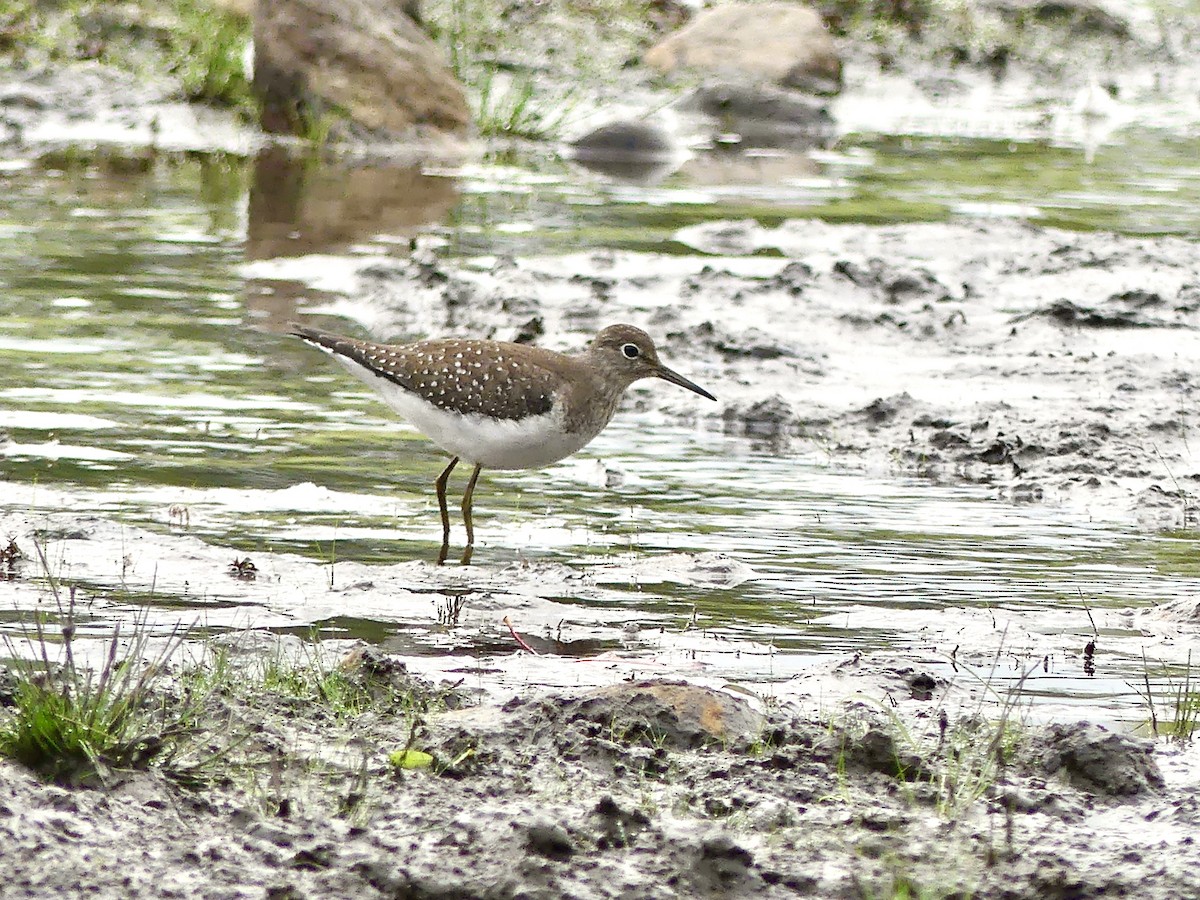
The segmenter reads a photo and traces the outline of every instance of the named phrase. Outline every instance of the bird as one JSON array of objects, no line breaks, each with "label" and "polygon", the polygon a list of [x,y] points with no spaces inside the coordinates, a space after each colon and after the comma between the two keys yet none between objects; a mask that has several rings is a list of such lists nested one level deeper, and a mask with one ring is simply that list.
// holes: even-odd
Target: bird
[{"label": "bird", "polygon": [[460,504],[468,538],[459,564],[470,564],[474,543],[472,509],[475,488],[482,468],[506,470],[541,468],[574,454],[595,438],[612,419],[626,390],[639,379],[660,378],[715,402],[715,396],[661,362],[654,342],[646,332],[627,323],[605,326],[581,353],[565,354],[527,344],[481,339],[441,338],[394,345],[351,338],[292,322],[289,333],[332,355],[344,368],[377,391],[389,406],[452,458],[435,482],[442,527],[442,543],[436,564],[443,565],[449,553],[450,525],[446,494],[449,477],[461,460],[474,466]]}]

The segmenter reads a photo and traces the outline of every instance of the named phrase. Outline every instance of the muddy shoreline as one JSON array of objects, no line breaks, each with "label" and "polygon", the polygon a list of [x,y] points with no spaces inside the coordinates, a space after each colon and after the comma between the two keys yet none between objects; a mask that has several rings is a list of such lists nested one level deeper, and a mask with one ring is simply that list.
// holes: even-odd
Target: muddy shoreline
[{"label": "muddy shoreline", "polygon": [[[531,667],[526,691],[496,689],[485,653],[431,681],[376,648],[282,638],[299,626],[281,621],[241,636],[191,641],[154,684],[154,703],[192,716],[176,738],[180,756],[96,774],[87,766],[51,773],[0,760],[0,896],[361,898],[754,897],[1172,898],[1200,894],[1200,779],[1194,743],[1146,740],[1099,724],[1039,721],[992,678],[1000,659],[1018,671],[1050,663],[1040,648],[973,645],[936,669],[885,653],[847,655],[753,695],[722,678],[629,675],[604,688],[547,689]],[[1200,468],[1190,450],[1200,334],[1200,266],[1191,240],[1073,233],[989,218],[920,225],[716,222],[680,230],[675,241],[695,253],[666,256],[601,250],[554,257],[455,259],[424,238],[410,258],[247,261],[246,279],[292,279],[325,299],[318,312],[379,337],[446,334],[532,339],[559,349],[576,348],[607,323],[629,320],[655,334],[666,359],[721,398],[711,412],[670,391],[634,390],[630,404],[642,412],[747,438],[783,454],[816,451],[844,470],[986,486],[1000,504],[1043,504],[1143,532],[1194,527]],[[225,116],[177,103],[174,88],[87,67],[18,77],[4,104],[15,156],[86,144],[252,153],[263,139]],[[456,577],[420,563],[377,567],[345,564],[339,591],[408,597],[468,586],[478,607],[464,615],[496,633],[492,655],[528,660],[495,621],[510,597],[577,576],[564,566]],[[197,582],[228,566],[228,551],[173,532],[154,563]],[[91,542],[109,566],[138,533],[117,521],[57,513],[57,538]],[[989,71],[969,68],[922,92],[942,121],[992,83],[1000,107],[1011,100]],[[680,554],[646,562],[731,587],[751,575],[735,560]],[[854,51],[844,112],[870,118],[877,50]],[[1138,611],[1147,634],[1181,646],[1194,638],[1193,608]],[[883,77],[897,91],[940,74],[930,46]],[[323,586],[318,565],[262,553],[257,566]],[[27,554],[48,523],[14,510],[1,521]],[[544,640],[539,665],[569,666],[590,655]],[[30,559],[15,567],[14,594],[46,591]],[[550,631],[554,604],[530,604],[522,628]],[[1096,611],[1100,633],[1119,628],[1133,612]],[[1079,85],[1064,72],[1046,91],[1063,103]],[[1037,83],[1041,70],[1013,65],[1007,85]],[[1065,664],[1083,665],[1083,641],[1067,634]],[[13,710],[13,678],[0,679],[0,704]],[[646,108],[661,99],[640,82],[633,94]],[[1184,85],[1194,76],[1182,62],[1170,72]],[[665,641],[678,659],[697,650]]]},{"label": "muddy shoreline", "polygon": [[[595,690],[480,691],[489,678],[486,656],[434,686],[373,651],[331,656],[321,666],[399,688],[348,712],[325,698],[234,679],[208,697],[189,746],[220,757],[196,784],[157,764],[146,771],[114,770],[102,784],[63,787],[12,762],[1,762],[0,855],[16,873],[3,896],[109,896],[428,897],[691,896],[1176,897],[1200,890],[1192,833],[1200,820],[1194,743],[1152,742],[1092,723],[1040,723],[1021,711],[1019,693],[991,686],[986,648],[969,646],[975,674],[951,678],[902,658],[856,655],[815,667],[807,679],[747,698],[730,685],[637,680]],[[1007,223],[869,227],[790,222],[773,229],[732,221],[686,229],[677,237],[706,255],[671,257],[601,251],[569,257],[456,261],[425,252],[409,260],[357,260],[310,283],[338,299],[330,310],[382,333],[542,334],[552,346],[571,346],[608,321],[635,320],[662,335],[665,356],[722,397],[709,426],[765,442],[782,453],[823,446],[836,467],[990,485],[1000,503],[1050,503],[1143,528],[1180,527],[1190,511],[1187,407],[1200,278],[1190,241],[1064,233]],[[388,572],[388,589],[448,586],[454,576],[415,562]],[[638,409],[681,420],[697,415],[694,406],[669,391],[635,392]],[[222,552],[181,536],[166,544],[184,567],[213,567]],[[341,591],[383,590],[384,569],[341,564]],[[69,539],[125,545],[131,529],[97,521]],[[248,263],[249,277],[290,277],[290,262]],[[484,619],[507,601],[483,592],[467,600]],[[1187,640],[1189,611],[1180,609],[1159,625]],[[408,769],[393,760],[410,747],[429,755],[429,765]],[[999,647],[1022,667],[1040,667],[1036,651],[1007,649]],[[162,690],[179,695],[187,667],[177,662]],[[38,524],[5,523],[28,546]],[[535,584],[570,573],[534,570],[520,578]],[[259,554],[264,572],[302,573]],[[247,660],[272,658],[270,642],[248,648]],[[1116,610],[1096,613],[1104,631],[1122,620]],[[285,640],[285,652],[304,663],[306,651]],[[522,655],[507,639],[496,653]],[[395,699],[437,696],[436,704]]]},{"label": "muddy shoreline", "polygon": [[[895,689],[892,709],[860,700],[818,717],[679,682],[655,681],[478,706],[453,692],[424,685],[370,650],[350,656],[350,677],[398,688],[351,717],[332,705],[234,681],[209,695],[199,747],[233,749],[185,785],[173,766],[109,774],[103,787],[59,787],[12,763],[1,764],[3,856],[11,874],[3,896],[489,897],[669,897],[707,895],[771,897],[1179,897],[1199,889],[1193,833],[1200,813],[1194,786],[1179,783],[1180,753],[1087,724],[1046,726],[937,714],[947,686],[914,669],[858,669],[861,683]],[[415,738],[432,764],[408,769],[393,762]]]}]

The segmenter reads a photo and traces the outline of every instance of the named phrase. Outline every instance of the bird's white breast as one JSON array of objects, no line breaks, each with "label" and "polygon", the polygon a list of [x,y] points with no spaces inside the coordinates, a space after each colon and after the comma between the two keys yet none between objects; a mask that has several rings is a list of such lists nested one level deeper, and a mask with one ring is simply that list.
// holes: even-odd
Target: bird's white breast
[{"label": "bird's white breast", "polygon": [[475,414],[464,415],[442,410],[385,378],[378,376],[353,361],[340,356],[334,356],[346,369],[378,391],[388,405],[443,450],[468,462],[495,469],[517,469],[542,467],[567,457],[589,443],[601,429],[583,433],[566,433],[560,405],[556,404],[548,413],[515,419],[494,419]]}]

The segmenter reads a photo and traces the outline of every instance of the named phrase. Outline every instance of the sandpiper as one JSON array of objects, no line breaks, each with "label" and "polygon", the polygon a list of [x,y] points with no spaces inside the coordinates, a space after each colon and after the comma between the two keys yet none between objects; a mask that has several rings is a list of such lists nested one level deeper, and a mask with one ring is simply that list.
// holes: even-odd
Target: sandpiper
[{"label": "sandpiper", "polygon": [[659,377],[715,401],[713,395],[661,363],[651,337],[635,326],[620,324],[603,328],[583,353],[567,355],[529,345],[490,340],[438,339],[399,345],[381,344],[344,337],[293,323],[291,333],[334,356],[347,370],[377,390],[386,403],[453,458],[435,482],[444,536],[437,563],[444,564],[449,548],[450,524],[445,493],[449,476],[461,459],[475,465],[462,498],[462,511],[468,539],[460,562],[469,564],[473,548],[472,498],[481,468],[518,469],[543,467],[577,452],[601,432],[613,416],[626,389],[638,379]]}]

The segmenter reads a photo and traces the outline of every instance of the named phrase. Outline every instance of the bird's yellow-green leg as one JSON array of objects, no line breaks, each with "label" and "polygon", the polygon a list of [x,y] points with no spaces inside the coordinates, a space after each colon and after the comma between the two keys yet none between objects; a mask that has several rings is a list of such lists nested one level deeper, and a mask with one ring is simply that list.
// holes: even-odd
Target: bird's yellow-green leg
[{"label": "bird's yellow-green leg", "polygon": [[477,464],[472,473],[463,496],[462,505],[462,511],[467,534],[467,541],[461,561],[462,565],[469,564],[472,555],[474,538],[472,514],[473,494],[482,466]]},{"label": "bird's yellow-green leg", "polygon": [[459,457],[454,457],[435,482],[439,507],[443,529],[443,541],[436,565],[442,565],[445,561],[449,547],[450,525],[446,497],[447,483],[450,475],[459,461]]}]

